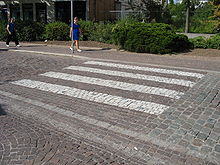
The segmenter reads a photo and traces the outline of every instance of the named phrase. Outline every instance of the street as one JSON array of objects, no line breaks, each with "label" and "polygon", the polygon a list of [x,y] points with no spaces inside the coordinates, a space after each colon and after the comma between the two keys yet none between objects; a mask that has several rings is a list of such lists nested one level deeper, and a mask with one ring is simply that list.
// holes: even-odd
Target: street
[{"label": "street", "polygon": [[50,165],[105,164],[154,165],[165,164],[169,165],[190,164],[204,164],[215,165],[220,164],[220,57],[207,58],[203,57],[187,57],[175,55],[163,55],[140,54],[106,49],[90,48],[82,48],[82,53],[72,53],[65,47],[51,46],[32,44],[23,44],[21,48],[11,47],[7,50],[4,43],[0,42],[0,165],[16,164],[35,165],[46,164]]}]

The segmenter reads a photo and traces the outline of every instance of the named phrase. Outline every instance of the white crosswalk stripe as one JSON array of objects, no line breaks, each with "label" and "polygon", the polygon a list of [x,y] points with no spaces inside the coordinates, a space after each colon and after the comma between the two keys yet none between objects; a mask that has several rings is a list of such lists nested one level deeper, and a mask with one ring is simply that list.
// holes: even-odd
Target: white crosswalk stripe
[{"label": "white crosswalk stripe", "polygon": [[74,66],[70,66],[65,68],[66,69],[78,71],[81,71],[95,73],[108,75],[112,76],[116,76],[130,78],[139,79],[143,80],[159,82],[168,84],[172,84],[184,86],[191,87],[196,84],[195,83],[195,82],[179,79],[167,78],[165,77],[153,76],[141,74],[137,74],[125,72],[115,71],[100,69],[92,68],[88,67]]},{"label": "white crosswalk stripe", "polygon": [[93,61],[86,61],[88,62],[84,62],[84,64],[96,65],[112,67],[126,69],[136,70],[143,71],[147,71],[160,73],[167,74],[171,74],[183,76],[193,77],[200,78],[201,78],[205,75],[198,73],[186,72],[174,70],[162,69],[156,68],[144,67],[128,65],[112,63],[103,62]]},{"label": "white crosswalk stripe", "polygon": [[77,82],[92,84],[96,85],[109,87],[118,89],[137,92],[150,94],[163,96],[172,98],[177,99],[179,99],[181,95],[185,94],[184,93],[175,91],[176,90],[172,90],[161,88],[159,88],[141,85],[129,83],[120,82],[120,81],[107,80],[96,78],[89,77],[77,75],[63,73],[53,72],[48,72],[40,75],[44,76],[60,79],[72,81]]},{"label": "white crosswalk stripe", "polygon": [[[192,87],[197,82],[184,80],[180,78],[170,78],[159,76],[153,76],[145,74],[135,74],[128,71],[129,69],[147,71],[153,70],[154,68],[142,67],[109,63],[100,62],[92,61],[82,63],[85,64],[100,65],[104,66],[122,68],[126,70],[126,72],[117,71],[94,68],[90,67],[76,66],[70,66],[63,69],[62,72],[48,72],[38,75],[41,77],[41,81],[26,79],[11,82],[12,84],[32,89],[36,89],[42,91],[63,95],[75,98],[108,105],[146,113],[158,115],[168,109],[170,104],[155,100],[155,98],[151,101],[140,100],[132,97],[130,98],[126,96],[125,97],[114,95],[107,94],[104,92],[97,92],[88,90],[80,89],[68,86],[55,84],[50,82],[54,82],[53,79],[62,80],[60,83],[64,83],[64,81],[68,81],[86,84],[89,85],[95,85],[97,89],[99,86],[122,90],[121,92],[125,91],[130,92],[135,92],[148,94],[149,99],[152,95],[156,96],[160,96],[160,99],[167,98],[165,100],[169,101],[173,101],[179,99],[184,93],[177,90],[165,89],[164,84],[175,85],[179,85],[183,87]],[[113,77],[106,79],[89,76],[84,76],[85,73],[95,73],[101,75],[99,76],[105,75],[123,77],[133,80],[134,79],[141,81],[146,81],[146,85],[148,81],[158,82],[157,83],[164,87],[155,87],[151,86],[112,80]],[[173,74],[181,76],[191,76],[200,79],[204,75],[197,73],[186,72],[171,70],[161,69],[155,68],[155,72],[160,72],[166,74]],[[81,75],[70,73],[69,74],[70,70],[80,71]],[[47,82],[43,82],[45,78],[47,78]],[[68,71],[68,73],[64,72]]]},{"label": "white crosswalk stripe", "polygon": [[149,102],[131,99],[101,93],[88,91],[75,88],[71,88],[71,87],[53,84],[25,79],[17,81],[11,83],[17,85],[18,85],[30,88],[35,88],[39,90],[55,93],[77,98],[100,103],[104,103],[104,104],[117,106],[122,108],[126,108],[137,111],[146,112],[152,114],[159,114],[170,107],[163,105]]}]

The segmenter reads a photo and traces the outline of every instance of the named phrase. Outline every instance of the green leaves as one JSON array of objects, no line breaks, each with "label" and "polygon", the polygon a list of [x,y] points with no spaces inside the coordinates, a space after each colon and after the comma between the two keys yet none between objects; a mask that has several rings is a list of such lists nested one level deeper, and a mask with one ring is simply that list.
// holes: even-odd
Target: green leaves
[{"label": "green leaves", "polygon": [[195,48],[209,48],[216,49],[220,49],[220,35],[216,35],[214,36],[213,36],[207,39],[204,37],[198,37],[191,39],[190,38],[190,42],[192,42],[193,43]]},{"label": "green leaves", "polygon": [[69,35],[69,33],[70,27],[66,24],[62,22],[53,22],[55,23],[50,23],[46,25],[45,30],[45,31],[44,35],[45,39],[52,40],[62,40],[60,41],[70,40]]},{"label": "green leaves", "polygon": [[113,37],[116,43],[124,49],[135,52],[143,52],[161,54],[167,53],[180,52],[184,50],[192,48],[192,44],[189,42],[187,37],[183,35],[177,35],[169,25],[160,23],[147,24],[145,23],[134,23],[132,24],[116,24],[116,25],[113,29]]},{"label": "green leaves", "polygon": [[43,38],[42,33],[43,35],[45,24],[32,21],[17,21],[16,24],[17,34],[20,41],[31,41],[42,40]]}]

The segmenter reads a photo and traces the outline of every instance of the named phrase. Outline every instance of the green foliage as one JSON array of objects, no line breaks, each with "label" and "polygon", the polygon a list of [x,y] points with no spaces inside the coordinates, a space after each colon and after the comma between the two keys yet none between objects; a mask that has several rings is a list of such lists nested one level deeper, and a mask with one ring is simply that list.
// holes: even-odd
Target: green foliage
[{"label": "green foliage", "polygon": [[216,49],[220,49],[220,35],[216,35],[211,37],[207,40],[207,47],[209,48]]},{"label": "green foliage", "polygon": [[[184,29],[185,21],[185,5],[183,4],[170,4],[169,6],[168,4],[168,8],[170,12],[171,16],[171,23],[175,29]],[[182,30],[177,30],[180,31]]]},{"label": "green foliage", "polygon": [[99,24],[97,23],[95,24],[96,28],[91,34],[91,38],[90,38],[91,40],[100,42],[112,44],[113,42],[112,36],[112,32],[113,24],[109,23],[103,24]]},{"label": "green foliage", "polygon": [[196,20],[198,21],[194,21],[190,28],[190,32],[197,33],[210,33],[208,34],[216,33],[217,31],[217,22],[215,21],[202,21]]},{"label": "green foliage", "polygon": [[20,41],[32,41],[41,40],[43,39],[42,34],[43,34],[45,25],[41,23],[30,21],[20,21],[16,22],[17,35]]},{"label": "green foliage", "polygon": [[213,15],[213,10],[214,10],[213,6],[208,3],[205,3],[196,9],[193,16],[192,15],[191,23],[192,21],[190,28],[190,32],[199,33],[216,33],[217,31],[217,21],[211,20],[211,16]]},{"label": "green foliage", "polygon": [[203,37],[198,37],[191,39],[190,40],[191,44],[192,42],[194,46],[196,48],[209,48],[216,49],[220,49],[220,34],[213,36],[207,39]]},{"label": "green foliage", "polygon": [[6,29],[7,23],[6,21],[0,21],[0,41],[5,41],[7,37],[7,33]]},{"label": "green foliage", "polygon": [[133,12],[137,13],[141,13],[142,19],[143,20],[146,22],[152,22],[154,19],[157,23],[157,20],[159,20],[161,16],[163,7],[162,6],[160,1],[158,0],[128,0],[128,8],[130,8]]},{"label": "green foliage", "polygon": [[62,41],[66,40],[70,40],[69,35],[69,33],[70,27],[66,24],[62,22],[52,22],[54,23],[50,23],[46,25],[45,29],[44,38],[50,40],[60,40]]},{"label": "green foliage", "polygon": [[186,8],[186,2],[189,1],[191,7],[190,10],[190,22],[189,31],[195,33],[214,33],[218,32],[218,26],[217,22],[212,20],[211,17],[213,14],[214,7],[209,3],[206,3],[195,7],[196,1],[194,2],[190,0],[190,1],[187,0],[185,3],[177,4],[169,4],[168,6],[171,16],[172,16],[171,21],[171,25],[179,32],[183,32],[185,28],[185,24],[186,14],[185,15]]},{"label": "green foliage", "polygon": [[207,48],[207,41],[205,37],[200,36],[198,37],[197,37],[189,39],[190,41],[194,46],[194,48]]},{"label": "green foliage", "polygon": [[197,8],[196,9],[192,18],[194,20],[201,20],[199,21],[204,20],[209,20],[210,18],[213,14],[214,7],[209,3],[204,3],[206,4],[201,5]]},{"label": "green foliage", "polygon": [[142,13],[138,12],[130,12],[132,13],[128,13],[126,16],[126,18],[123,18],[116,21],[117,23],[120,22],[130,22],[131,23],[136,22],[140,22],[144,21],[144,15]]},{"label": "green foliage", "polygon": [[120,45],[123,48],[130,51],[139,52],[143,52],[161,54],[167,53],[180,52],[184,50],[192,48],[192,44],[189,42],[187,37],[183,35],[177,35],[169,25],[160,23],[149,24],[143,23],[138,23],[128,24],[128,23],[123,25],[121,24],[116,24],[116,25],[113,29],[113,38],[116,44]]},{"label": "green foliage", "polygon": [[212,0],[211,3],[214,8],[213,18],[217,20],[218,20],[219,24],[220,22],[220,1],[218,0]]},{"label": "green foliage", "polygon": [[92,36],[92,32],[95,31],[96,27],[94,22],[90,21],[85,21],[81,20],[79,21],[80,27],[81,29],[83,34],[82,38],[79,39],[83,40],[88,41],[86,40],[91,40]]},{"label": "green foliage", "polygon": [[106,23],[95,23],[91,21],[80,21],[79,23],[81,27],[81,29],[83,33],[83,38],[82,36],[81,40],[89,40],[101,42],[106,43],[113,43],[112,36],[112,32],[113,24],[108,22]]}]

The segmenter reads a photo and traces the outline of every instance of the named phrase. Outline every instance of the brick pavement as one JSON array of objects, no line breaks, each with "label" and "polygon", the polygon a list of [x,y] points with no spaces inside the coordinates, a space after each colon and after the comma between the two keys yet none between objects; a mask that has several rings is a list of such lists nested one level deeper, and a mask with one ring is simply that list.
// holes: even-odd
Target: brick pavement
[{"label": "brick pavement", "polygon": [[[75,164],[75,160],[82,164],[89,164],[88,159],[97,164],[99,159],[101,164],[108,163],[123,164],[218,164],[219,160],[219,139],[220,135],[219,128],[219,96],[220,76],[218,73],[198,71],[186,69],[179,69],[173,68],[168,74],[154,73],[158,69],[162,67],[154,67],[154,72],[143,71],[133,71],[129,70],[130,73],[135,73],[163,77],[172,82],[171,78],[182,79],[196,83],[191,86],[165,84],[154,80],[135,80],[131,78],[120,76],[119,72],[129,72],[128,69],[118,68],[107,68],[118,74],[114,77],[93,73],[67,70],[60,67],[51,69],[56,72],[61,72],[102,79],[107,79],[138,84],[144,86],[148,85],[159,88],[176,90],[185,93],[181,97],[169,102],[165,96],[155,96],[156,93],[146,94],[141,94],[135,91],[125,91],[115,90],[108,86],[110,82],[102,81],[105,86],[86,84],[79,82],[71,82],[55,78],[47,77],[42,70],[35,75],[24,77],[33,80],[49,83],[53,83],[63,86],[80,89],[79,94],[72,98],[63,91],[58,95],[59,89],[55,92],[47,87],[46,92],[39,83],[37,89],[30,89],[19,84],[15,85],[14,82],[20,82],[20,78],[10,83],[3,83],[0,87],[0,96],[1,104],[9,106],[1,108],[10,113],[2,118],[5,123],[1,130],[2,136],[4,140],[0,142],[2,146],[9,144],[8,147],[0,148],[2,155],[2,159],[8,159],[12,165],[14,158],[14,149],[19,149],[14,141],[20,137],[27,136],[27,140],[24,140],[25,145],[31,145],[33,141],[29,140],[35,136],[41,139],[40,135],[44,135],[43,145],[38,145],[35,149],[40,152],[35,152],[35,155],[27,155],[23,153],[22,160],[15,156],[16,161],[20,161],[20,164],[25,163],[35,164],[45,162],[59,164]],[[81,90],[88,90],[93,94],[102,92],[107,93],[109,97],[113,95],[131,99],[154,102],[168,106],[169,108],[158,114],[151,114],[140,111],[135,111],[134,105],[129,108],[120,107],[119,98],[109,103],[116,103],[115,105],[105,104],[101,97],[90,101],[89,94]],[[64,66],[76,65],[79,66],[85,65],[99,69],[106,69],[107,66],[92,66],[88,60],[74,60],[64,63]],[[87,145],[82,152],[89,152],[90,157],[87,159],[78,149],[75,155],[72,151],[74,147],[63,151],[64,146],[78,145],[82,143]],[[191,72],[204,75],[203,77],[195,78],[186,77],[178,75],[174,76],[170,73],[174,70],[178,71],[178,74],[182,72]],[[99,154],[101,150],[111,155],[110,162],[105,159],[105,156]],[[65,138],[70,143],[62,145]],[[49,67],[45,72],[52,71]],[[131,62],[127,64],[134,66]],[[161,69],[167,69],[165,66]],[[158,105],[156,111],[160,108]],[[8,123],[14,123],[9,126]],[[90,147],[95,149],[91,151]]]},{"label": "brick pavement", "polygon": [[[69,136],[61,131],[53,131],[51,127],[49,130],[47,125],[46,127],[37,121],[35,121],[10,114],[6,116],[0,116],[1,120],[0,135],[1,138],[0,143],[0,165],[17,164],[24,164],[26,165],[37,164],[94,164],[98,163],[105,164],[128,164],[131,162],[124,158],[119,156],[106,148],[103,148],[103,146],[99,146],[94,143],[87,142],[81,137],[74,137],[73,135]],[[138,165],[138,159],[137,162]]]}]

